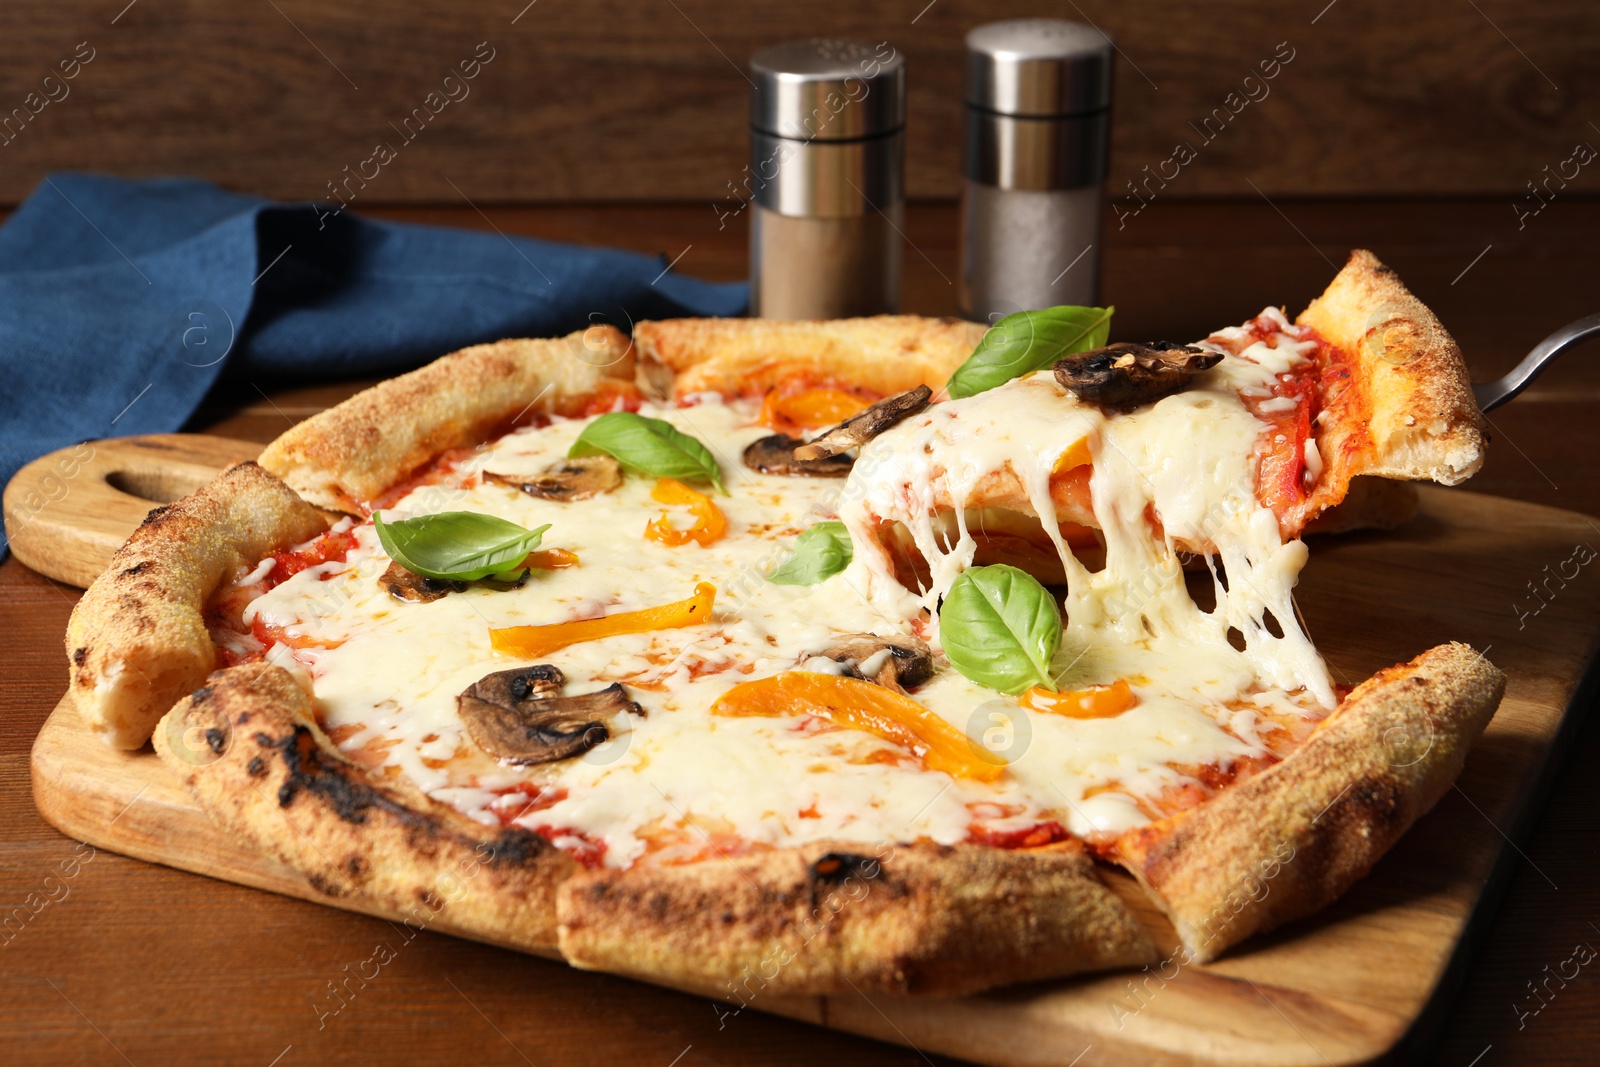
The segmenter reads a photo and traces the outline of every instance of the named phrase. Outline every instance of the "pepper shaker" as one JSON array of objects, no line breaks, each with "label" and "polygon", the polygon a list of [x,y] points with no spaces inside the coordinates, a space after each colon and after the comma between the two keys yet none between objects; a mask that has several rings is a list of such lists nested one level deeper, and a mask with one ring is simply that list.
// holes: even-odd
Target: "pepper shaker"
[{"label": "pepper shaker", "polygon": [[1097,300],[1104,181],[1107,169],[1111,97],[1112,41],[1094,27],[1068,21],[1034,17],[980,25],[967,35],[965,57],[965,184],[962,203],[959,303],[965,317],[991,321],[1011,312],[1065,304],[1092,305]]},{"label": "pepper shaker", "polygon": [[904,145],[904,59],[891,45],[814,38],[776,45],[757,52],[752,58],[751,153],[754,210],[750,231],[752,316],[787,319],[848,317],[890,313],[898,309],[901,282]]}]

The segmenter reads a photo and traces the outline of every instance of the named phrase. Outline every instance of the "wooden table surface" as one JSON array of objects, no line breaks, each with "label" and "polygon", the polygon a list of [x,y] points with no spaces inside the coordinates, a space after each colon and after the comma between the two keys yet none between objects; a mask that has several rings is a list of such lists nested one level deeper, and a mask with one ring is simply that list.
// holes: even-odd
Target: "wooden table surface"
[{"label": "wooden table surface", "polygon": [[[3,1063],[294,1065],[388,1062],[558,1065],[625,1061],[645,1067],[704,1064],[913,1064],[951,1061],[748,1012],[721,1021],[711,1002],[426,932],[407,944],[337,1015],[319,1016],[329,986],[385,942],[401,944],[392,927],[381,922],[95,851],[64,838],[38,816],[31,802],[27,756],[34,736],[66,686],[61,636],[77,593],[7,559],[0,567],[0,1054]],[[1457,336],[1478,379],[1500,373],[1553,328],[1600,309],[1594,248],[1600,233],[1600,201],[1560,201],[1520,232],[1502,201],[1154,203],[1106,238],[1105,298],[1117,306],[1117,337],[1187,339],[1280,302],[1295,310],[1320,289],[1350,246],[1367,246],[1396,268]],[[1431,1061],[1456,1067],[1593,1063],[1600,1041],[1600,961],[1564,981],[1550,977],[1600,948],[1600,728],[1582,728],[1542,812],[1528,827],[1482,827],[1512,837],[1524,856],[1466,974]],[[1493,417],[1496,438],[1486,468],[1468,488],[1600,515],[1600,345],[1590,344]],[[504,231],[679,255],[678,269],[715,278],[740,277],[745,263],[743,227],[718,228],[712,206],[480,207]],[[362,383],[280,383],[240,374],[223,382],[188,428],[264,442]],[[954,208],[913,204],[907,215],[906,311],[949,314],[954,308]],[[408,208],[375,212],[393,218],[482,227],[486,220],[467,208]]]}]

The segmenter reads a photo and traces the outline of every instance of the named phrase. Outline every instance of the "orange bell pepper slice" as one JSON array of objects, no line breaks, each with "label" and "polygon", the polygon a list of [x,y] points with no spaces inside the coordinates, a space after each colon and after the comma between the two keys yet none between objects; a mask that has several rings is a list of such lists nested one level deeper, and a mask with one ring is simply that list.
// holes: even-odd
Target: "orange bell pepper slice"
[{"label": "orange bell pepper slice", "polygon": [[1092,464],[1092,454],[1089,447],[1087,438],[1080,438],[1061,453],[1052,468],[1052,474],[1062,474],[1082,466]]},{"label": "orange bell pepper slice", "polygon": [[570,645],[621,635],[692,626],[707,622],[711,616],[717,590],[712,584],[700,582],[689,599],[640,610],[563,623],[492,628],[489,633],[494,651],[527,659],[537,659]]},{"label": "orange bell pepper slice", "polygon": [[853,416],[870,405],[868,400],[847,390],[829,387],[816,387],[788,393],[775,389],[768,392],[764,398],[759,419],[760,423],[780,433],[803,429],[814,429],[832,426]]},{"label": "orange bell pepper slice", "polygon": [[532,569],[545,570],[563,569],[578,566],[580,561],[576,553],[559,548],[537,550],[529,554],[523,561],[522,566]]},{"label": "orange bell pepper slice", "polygon": [[672,525],[667,513],[647,524],[644,535],[647,539],[671,546],[680,546],[692,541],[706,547],[725,536],[727,529],[726,517],[711,499],[675,479],[661,478],[652,491],[652,498],[661,503],[687,506],[697,520],[691,528],[679,530]]},{"label": "orange bell pepper slice", "polygon": [[1095,719],[1115,717],[1134,706],[1138,701],[1127,680],[1119,680],[1107,686],[1098,686],[1083,690],[1054,692],[1037,687],[1030,688],[1019,698],[1019,702],[1030,710],[1081,719]]},{"label": "orange bell pepper slice", "polygon": [[736,685],[714,703],[713,713],[732,716],[812,715],[842,727],[864,731],[912,751],[928,769],[987,782],[997,780],[1005,771],[1005,763],[973,742],[964,733],[915,700],[873,683],[846,677],[803,671],[793,671]]}]

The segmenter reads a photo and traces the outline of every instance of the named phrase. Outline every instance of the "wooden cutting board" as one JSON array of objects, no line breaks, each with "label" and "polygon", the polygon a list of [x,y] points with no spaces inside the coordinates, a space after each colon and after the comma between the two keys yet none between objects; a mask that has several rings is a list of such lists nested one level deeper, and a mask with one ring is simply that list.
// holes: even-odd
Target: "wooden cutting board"
[{"label": "wooden cutting board", "polygon": [[[1600,636],[1600,566],[1590,565],[1600,528],[1584,515],[1460,491],[1424,487],[1419,517],[1399,532],[1316,538],[1298,596],[1307,624],[1340,680],[1352,682],[1447,639],[1470,641],[1509,675],[1508,694],[1457,785],[1368,876],[1331,909],[1241,947],[1214,964],[1042,983],[954,1001],[849,997],[751,1000],[747,1007],[993,1065],[1197,1064],[1338,1066],[1372,1061],[1398,1045],[1424,1047],[1512,867],[1525,861],[1516,846],[1591,695],[1587,681]],[[34,743],[32,763],[35,801],[43,815],[65,833],[111,851],[325,904],[300,876],[236,843],[215,827],[150,751],[117,753],[92,738],[64,697]],[[45,457],[21,471],[5,491],[4,510],[13,548],[25,564],[78,586],[90,581],[147,509],[198,486],[224,466],[255,454],[257,445],[190,434],[103,441]],[[1123,876],[1107,878],[1130,901],[1166,954],[1178,945],[1172,930]]]}]

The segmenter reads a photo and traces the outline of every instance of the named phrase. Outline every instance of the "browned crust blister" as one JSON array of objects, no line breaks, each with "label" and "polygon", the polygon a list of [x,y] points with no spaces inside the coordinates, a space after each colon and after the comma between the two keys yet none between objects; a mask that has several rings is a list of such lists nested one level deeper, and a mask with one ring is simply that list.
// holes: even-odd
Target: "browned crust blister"
[{"label": "browned crust blister", "polygon": [[985,326],[960,320],[888,316],[822,321],[790,321],[751,319],[687,319],[639,322],[633,333],[641,358],[670,371],[674,395],[714,392],[730,395],[758,395],[796,374],[841,381],[886,396],[924,385],[939,390],[971,352],[986,331]]},{"label": "browned crust blister", "polygon": [[736,977],[772,993],[824,993],[849,988],[953,995],[1009,982],[1154,961],[1153,943],[1076,844],[1023,854],[974,846],[898,845],[812,845],[684,866],[585,871],[542,838],[525,830],[486,828],[398,780],[380,784],[342,756],[315,723],[309,698],[286,670],[262,663],[219,670],[167,715],[153,734],[156,751],[216,821],[304,875],[315,890],[333,899],[356,898],[426,924],[442,916],[452,928],[535,951],[556,948],[573,964],[688,984],[718,986]]},{"label": "browned crust blister", "polygon": [[[287,671],[260,663],[210,673],[215,655],[201,615],[205,600],[243,566],[327,528],[318,506],[354,512],[444,450],[476,445],[524,412],[569,410],[608,382],[652,371],[676,393],[756,394],[797,373],[889,394],[944,382],[984,333],[982,325],[903,316],[812,323],[718,320],[639,323],[633,341],[604,326],[560,339],[478,345],[370,389],[285,433],[262,456],[150,519],[85,596],[68,628],[74,697],[92,727],[111,744],[135,748],[155,729],[155,749],[219,823],[303,873],[320,893],[402,915],[444,916],[448,928],[535,951],[557,948],[573,963],[746,998],[757,991],[819,995],[856,989],[952,996],[1015,982],[1152,962],[1152,942],[1077,843],[1029,850],[887,842],[872,848],[828,842],[683,865],[586,870],[533,833],[482,826],[397,779],[375,778],[341,756],[315,723],[310,698]],[[1249,935],[1322,907],[1349,887],[1447,788],[1500,699],[1504,677],[1464,646],[1450,644],[1370,679],[1286,761],[1186,813],[1124,836],[1119,855],[1173,920],[1193,960],[1208,960]],[[1372,408],[1369,424],[1345,432],[1371,434],[1372,456],[1355,474],[1460,481],[1481,463],[1482,435],[1458,350],[1433,318],[1371,254],[1360,252],[1301,318],[1357,359]],[[1365,477],[1344,525],[1401,522],[1412,498]]]},{"label": "browned crust blister", "polygon": [[202,615],[206,600],[221,584],[284,546],[310,539],[327,529],[328,519],[252,461],[231,468],[207,486],[173,504],[153,510],[75,606],[66,634],[71,693],[82,717],[100,738],[117,748],[136,749],[146,742],[154,725],[178,699],[196,687],[216,665],[216,651]]},{"label": "browned crust blister", "polygon": [[1342,454],[1344,435],[1366,432],[1372,447],[1360,449],[1348,474],[1407,480],[1431,480],[1452,486],[1466,480],[1482,466],[1485,445],[1484,422],[1473,397],[1469,375],[1458,345],[1428,308],[1410,292],[1395,273],[1368,251],[1357,249],[1324,292],[1296,318],[1351,357],[1360,380],[1353,384],[1369,401],[1367,426],[1334,425],[1324,429],[1323,456]]},{"label": "browned crust blister", "polygon": [[535,950],[555,948],[555,889],[576,867],[572,859],[527,830],[487,828],[399,780],[379,783],[341,755],[315,722],[310,699],[286,669],[266,664],[248,664],[219,671],[168,713],[152,736],[157,753],[220,824],[303,874],[316,890],[332,898],[359,898],[403,917],[419,916],[425,925],[442,914],[451,925],[497,941]]},{"label": "browned crust blister", "polygon": [[568,960],[578,966],[629,973],[675,984],[717,987],[729,995],[833,993],[855,988],[903,994],[960,995],[1007,983],[1155,962],[1155,948],[1140,924],[1098,877],[1093,862],[1077,844],[1029,851],[925,843],[876,846],[818,843],[750,855],[713,859],[691,865],[588,871],[569,879],[560,890],[560,948]]},{"label": "browned crust blister", "polygon": [[1318,910],[1339,897],[1370,868],[1456,780],[1469,749],[1487,725],[1504,694],[1505,675],[1467,645],[1454,643],[1433,648],[1410,662],[1383,670],[1356,688],[1306,742],[1279,764],[1230,788],[1196,808],[1130,832],[1117,842],[1115,857],[1132,871],[1173,921],[1192,962],[1207,962],[1251,935]]},{"label": "browned crust blister", "polygon": [[479,445],[497,428],[527,414],[560,412],[564,406],[591,394],[607,379],[633,380],[635,368],[633,343],[613,327],[599,325],[561,338],[508,340],[466,348],[441,358],[416,371],[390,379],[294,426],[265,449],[258,461],[312,504],[355,513],[391,486],[445,450]]}]

